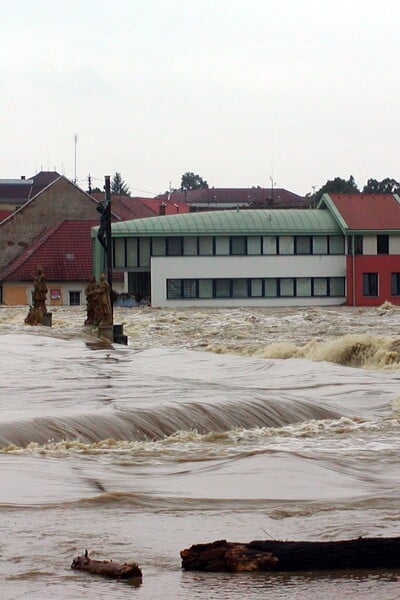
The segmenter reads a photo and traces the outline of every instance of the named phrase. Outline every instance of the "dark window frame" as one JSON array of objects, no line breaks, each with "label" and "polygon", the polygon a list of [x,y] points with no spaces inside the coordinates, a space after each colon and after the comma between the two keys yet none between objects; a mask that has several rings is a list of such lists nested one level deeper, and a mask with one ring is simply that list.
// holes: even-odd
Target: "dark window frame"
[{"label": "dark window frame", "polygon": [[364,297],[379,297],[379,277],[377,272],[368,272],[362,274],[362,291]]}]

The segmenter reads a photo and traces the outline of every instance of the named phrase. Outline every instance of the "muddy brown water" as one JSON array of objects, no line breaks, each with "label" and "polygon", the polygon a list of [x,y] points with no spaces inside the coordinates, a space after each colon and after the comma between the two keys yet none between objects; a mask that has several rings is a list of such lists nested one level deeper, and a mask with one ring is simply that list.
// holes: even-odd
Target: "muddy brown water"
[{"label": "muddy brown water", "polygon": [[[236,542],[262,538],[326,540],[363,536],[400,536],[400,309],[388,305],[375,309],[243,309],[183,310],[117,309],[115,317],[129,335],[129,346],[110,346],[95,339],[93,330],[83,327],[84,313],[79,307],[54,309],[52,329],[23,325],[26,307],[0,307],[0,515],[1,599],[136,598],[140,599],[277,598],[399,598],[399,571],[283,574],[207,574],[182,572],[178,552],[191,544],[225,538]],[[93,557],[138,561],[145,576],[140,586],[105,580],[69,569],[70,562],[87,548]]]}]

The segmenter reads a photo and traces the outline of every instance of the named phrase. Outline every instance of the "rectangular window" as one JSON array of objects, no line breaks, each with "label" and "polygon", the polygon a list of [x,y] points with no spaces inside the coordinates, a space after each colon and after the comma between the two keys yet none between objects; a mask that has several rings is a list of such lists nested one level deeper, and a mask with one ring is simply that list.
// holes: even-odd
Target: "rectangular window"
[{"label": "rectangular window", "polygon": [[377,254],[389,254],[389,236],[387,235],[377,235]]},{"label": "rectangular window", "polygon": [[355,235],[354,238],[354,253],[357,255],[362,255],[363,253],[363,236],[361,235]]},{"label": "rectangular window", "polygon": [[328,240],[327,236],[314,236],[313,239],[313,254],[318,255],[326,255],[328,252]]},{"label": "rectangular window", "polygon": [[302,297],[308,297],[312,295],[312,291],[311,278],[307,277],[308,278],[298,278],[296,281],[296,295]]},{"label": "rectangular window", "polygon": [[280,279],[280,296],[283,297],[290,297],[295,295],[294,280],[293,278],[284,278]]},{"label": "rectangular window", "polygon": [[329,279],[329,295],[338,297],[345,296],[345,278],[343,277],[332,277],[330,278]]},{"label": "rectangular window", "polygon": [[235,298],[247,298],[249,294],[248,293],[248,283],[247,279],[243,278],[239,278],[237,279],[233,279],[232,282],[232,297]]},{"label": "rectangular window", "polygon": [[247,251],[248,255],[260,255],[261,253],[261,237],[259,236],[251,236],[247,238]]},{"label": "rectangular window", "polygon": [[252,279],[251,282],[250,293],[252,297],[261,297],[263,296],[263,292],[262,279]]},{"label": "rectangular window", "polygon": [[214,279],[215,291],[215,297],[218,298],[226,298],[231,297],[231,291],[230,280],[228,279],[216,279],[215,281]]},{"label": "rectangular window", "polygon": [[130,267],[137,267],[138,265],[138,238],[132,238],[128,237],[127,240],[127,266]]},{"label": "rectangular window", "polygon": [[126,263],[125,260],[125,238],[113,238],[114,246],[114,250],[113,254],[114,264],[115,267],[124,267]]},{"label": "rectangular window", "polygon": [[263,254],[266,255],[276,255],[277,253],[277,240],[276,236],[264,236],[263,239]]},{"label": "rectangular window", "polygon": [[69,291],[69,305],[72,306],[79,306],[81,303],[81,292],[79,291]]},{"label": "rectangular window", "polygon": [[231,254],[234,255],[245,255],[247,251],[246,244],[246,237],[242,236],[234,236],[236,237],[231,237]]},{"label": "rectangular window", "polygon": [[378,297],[378,273],[363,273],[363,295],[367,296]]},{"label": "rectangular window", "polygon": [[288,255],[294,254],[294,237],[292,236],[281,236],[278,238],[279,244],[279,254]]},{"label": "rectangular window", "polygon": [[166,254],[166,241],[165,237],[153,237],[152,240],[152,256],[165,256]]},{"label": "rectangular window", "polygon": [[391,276],[391,294],[392,296],[396,296],[400,295],[400,273],[392,273]]},{"label": "rectangular window", "polygon": [[199,255],[204,256],[209,255],[213,255],[213,238],[210,236],[207,236],[203,237],[199,237]]},{"label": "rectangular window", "polygon": [[199,298],[212,298],[213,296],[213,280],[211,279],[200,279],[199,282]]},{"label": "rectangular window", "polygon": [[[329,254],[344,254],[344,237],[342,236],[329,236]],[[362,241],[361,239],[361,243],[362,245]],[[358,236],[361,237],[363,236]]]},{"label": "rectangular window", "polygon": [[182,238],[180,237],[168,237],[167,240],[167,256],[181,256],[182,254]]},{"label": "rectangular window", "polygon": [[198,253],[198,238],[193,236],[188,236],[183,238],[183,254],[186,256],[196,256]]},{"label": "rectangular window", "polygon": [[150,265],[150,238],[139,238],[139,266],[142,267],[149,267]]},{"label": "rectangular window", "polygon": [[219,236],[215,238],[215,253],[218,255],[229,255],[230,253],[230,240],[228,236]]},{"label": "rectangular window", "polygon": [[197,280],[193,279],[184,279],[182,283],[182,292],[183,298],[196,298],[198,294],[197,293]]},{"label": "rectangular window", "polygon": [[278,293],[278,282],[276,278],[269,278],[264,280],[264,293],[265,297],[277,297]]},{"label": "rectangular window", "polygon": [[167,299],[180,299],[182,296],[181,287],[182,289],[182,280],[178,279],[168,279],[167,282]]},{"label": "rectangular window", "polygon": [[311,237],[309,236],[297,236],[295,239],[295,248],[296,254],[307,254],[305,255],[311,254],[312,250],[311,243]]},{"label": "rectangular window", "polygon": [[320,277],[322,278],[314,278],[313,281],[313,295],[316,296],[327,296],[328,294],[328,279],[324,277]]}]

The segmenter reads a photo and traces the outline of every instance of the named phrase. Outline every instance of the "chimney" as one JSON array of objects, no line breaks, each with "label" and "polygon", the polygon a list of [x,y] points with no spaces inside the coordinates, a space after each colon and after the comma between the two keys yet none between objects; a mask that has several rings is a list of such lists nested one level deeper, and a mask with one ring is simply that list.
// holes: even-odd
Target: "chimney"
[{"label": "chimney", "polygon": [[165,203],[161,203],[159,206],[159,215],[161,216],[165,216],[166,214],[166,205]]},{"label": "chimney", "polygon": [[21,180],[25,180],[25,175],[23,175],[22,177],[21,175]]}]

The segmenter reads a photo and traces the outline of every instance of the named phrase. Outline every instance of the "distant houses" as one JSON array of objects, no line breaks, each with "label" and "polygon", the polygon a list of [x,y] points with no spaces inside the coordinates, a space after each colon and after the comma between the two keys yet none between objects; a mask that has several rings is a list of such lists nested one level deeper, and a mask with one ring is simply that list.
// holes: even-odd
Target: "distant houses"
[{"label": "distant houses", "polygon": [[[380,305],[386,300],[400,305],[400,198],[391,194],[325,194],[316,208],[311,208],[307,199],[280,188],[208,188],[188,191],[175,191],[151,198],[111,195],[114,289],[119,293],[150,297],[153,306],[298,306],[346,304],[352,306]],[[95,236],[99,222],[98,204],[105,196],[101,193],[88,194],[65,177],[55,172],[42,172],[28,179],[0,180],[0,302],[9,305],[31,303],[32,278],[41,266],[44,270],[49,290],[49,305],[80,305],[85,303],[84,288],[93,273],[97,275],[104,270],[104,254]]]}]

